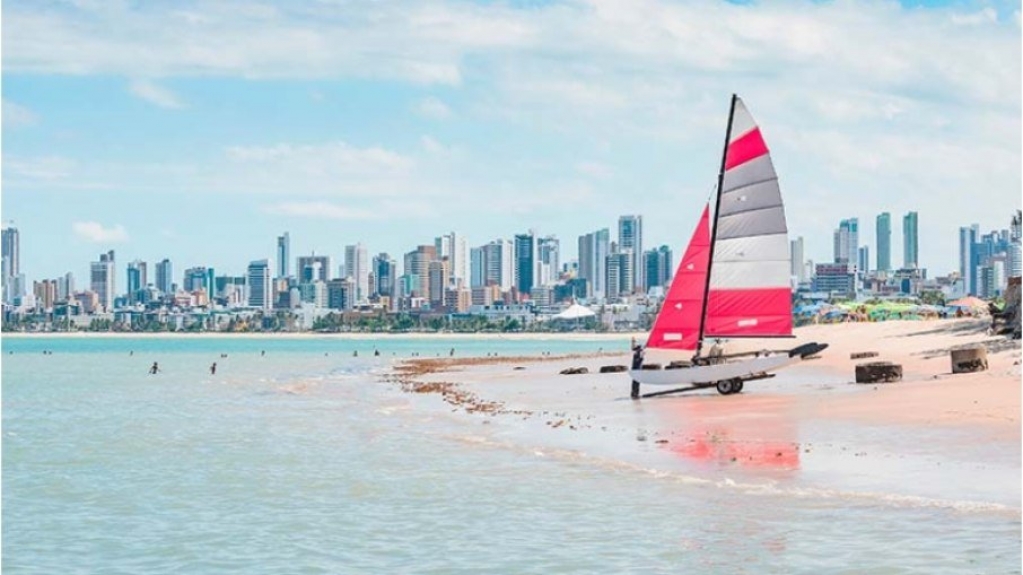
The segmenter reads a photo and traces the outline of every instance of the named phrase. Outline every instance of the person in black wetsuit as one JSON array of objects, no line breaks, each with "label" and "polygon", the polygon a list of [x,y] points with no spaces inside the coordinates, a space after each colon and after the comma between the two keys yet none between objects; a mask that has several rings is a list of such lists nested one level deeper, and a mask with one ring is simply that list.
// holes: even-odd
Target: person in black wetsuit
[{"label": "person in black wetsuit", "polygon": [[[644,356],[643,346],[639,345],[634,345],[633,350],[632,369],[637,370],[642,368]],[[631,396],[632,399],[639,399],[639,394],[640,386],[639,382],[632,379]]]}]

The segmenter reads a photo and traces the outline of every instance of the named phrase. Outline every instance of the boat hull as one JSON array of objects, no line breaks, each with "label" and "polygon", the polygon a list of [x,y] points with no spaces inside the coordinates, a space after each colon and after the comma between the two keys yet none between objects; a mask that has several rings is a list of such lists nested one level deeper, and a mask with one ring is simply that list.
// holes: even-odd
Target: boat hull
[{"label": "boat hull", "polygon": [[798,355],[792,356],[783,353],[774,355],[727,362],[718,364],[688,367],[675,369],[653,370],[633,369],[629,371],[633,380],[645,385],[686,385],[711,384],[721,381],[739,378],[744,379],[760,374],[778,370],[797,362],[801,361],[802,357]]}]

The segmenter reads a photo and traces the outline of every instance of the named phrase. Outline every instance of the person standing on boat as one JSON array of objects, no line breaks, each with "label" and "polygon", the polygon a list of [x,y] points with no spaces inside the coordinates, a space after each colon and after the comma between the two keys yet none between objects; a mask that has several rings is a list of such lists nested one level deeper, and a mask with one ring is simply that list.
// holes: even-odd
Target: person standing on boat
[{"label": "person standing on boat", "polygon": [[[632,369],[637,370],[642,368],[644,357],[644,351],[642,345],[634,345],[633,350]],[[639,399],[640,383],[634,379],[632,382],[631,393],[631,399]]]}]

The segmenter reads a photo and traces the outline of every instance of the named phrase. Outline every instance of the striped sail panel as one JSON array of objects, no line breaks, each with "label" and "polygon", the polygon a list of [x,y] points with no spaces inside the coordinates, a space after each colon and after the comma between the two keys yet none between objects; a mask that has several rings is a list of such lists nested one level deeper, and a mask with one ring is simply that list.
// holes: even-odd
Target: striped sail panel
[{"label": "striped sail panel", "polygon": [[782,206],[772,207],[742,211],[720,216],[718,220],[717,239],[739,238],[787,233],[784,211]]},{"label": "striped sail panel", "polygon": [[693,350],[697,348],[710,251],[709,204],[704,210],[686,250],[680,262],[647,341],[646,347],[666,349]]},{"label": "striped sail panel", "polygon": [[708,336],[782,336],[791,334],[791,296],[787,228],[780,191],[768,149],[758,127],[740,99],[736,98],[727,146],[719,196],[704,334]]},{"label": "striped sail panel", "polygon": [[791,335],[792,327],[791,300],[791,290],[788,286],[781,288],[737,289],[712,289],[709,295],[708,308],[705,330],[705,336],[714,337],[766,337]]},{"label": "striped sail panel", "polygon": [[782,203],[777,179],[771,179],[735,189],[735,190],[723,193],[721,197],[719,213],[723,216],[770,207],[781,207]]},{"label": "striped sail panel", "polygon": [[769,155],[765,155],[749,161],[741,165],[728,170],[724,175],[722,186],[722,190],[726,193],[753,184],[769,180],[776,180],[777,176]]},{"label": "striped sail panel", "polygon": [[791,286],[789,270],[779,271],[775,262],[717,262],[715,257],[715,262],[713,267],[714,283],[710,289],[730,289],[741,288],[746,289],[784,287],[791,290]]},{"label": "striped sail panel", "polygon": [[757,128],[755,121],[740,98],[735,98],[735,104],[733,112],[731,131],[729,135],[729,144],[741,138],[752,130]]}]

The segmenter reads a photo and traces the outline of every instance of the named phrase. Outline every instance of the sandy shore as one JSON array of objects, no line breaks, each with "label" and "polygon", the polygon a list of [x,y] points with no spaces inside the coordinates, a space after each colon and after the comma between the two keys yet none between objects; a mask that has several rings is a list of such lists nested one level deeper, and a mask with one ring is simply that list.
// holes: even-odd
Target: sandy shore
[{"label": "sandy shore", "polygon": [[[708,472],[737,469],[800,472],[801,476],[862,489],[908,490],[909,494],[943,498],[996,501],[1018,511],[1020,492],[1020,344],[985,334],[986,323],[975,319],[819,325],[797,329],[796,340],[746,341],[726,344],[726,353],[747,349],[787,348],[809,340],[831,344],[819,357],[782,370],[776,378],[747,383],[744,393],[724,397],[712,390],[633,401],[628,398],[630,379],[623,373],[597,374],[602,365],[628,365],[629,354],[541,358],[432,359],[406,362],[396,367],[396,378],[406,391],[443,396],[448,410],[463,411],[506,427],[502,433],[545,446],[629,458],[632,451],[669,453]],[[855,364],[870,361],[891,361],[903,365],[904,381],[884,384],[854,384]],[[952,375],[949,349],[976,344],[988,346],[988,371]],[[587,367],[587,375],[558,375],[565,367]],[[850,353],[876,351],[879,357],[851,360]],[[648,361],[669,360],[648,353]]]}]

